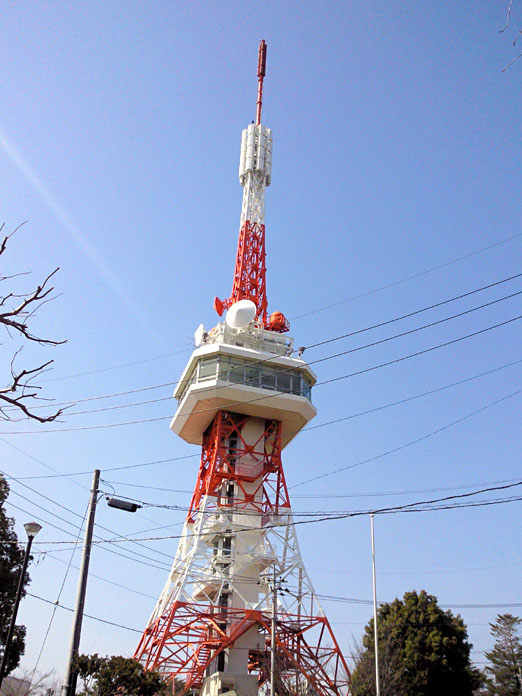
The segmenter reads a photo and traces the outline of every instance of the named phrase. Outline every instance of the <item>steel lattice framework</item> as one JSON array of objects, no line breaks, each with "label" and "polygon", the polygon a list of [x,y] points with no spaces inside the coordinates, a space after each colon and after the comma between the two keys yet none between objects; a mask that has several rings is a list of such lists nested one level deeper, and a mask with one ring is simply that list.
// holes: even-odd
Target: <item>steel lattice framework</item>
[{"label": "steel lattice framework", "polygon": [[[179,678],[185,678],[185,691],[201,687],[205,672],[219,654],[234,644],[243,635],[254,628],[262,637],[261,646],[249,652],[249,669],[257,675],[259,688],[270,681],[268,662],[271,622],[270,613],[257,610],[226,608],[217,608],[213,605],[177,602],[172,604],[168,612],[157,619],[156,623],[144,634],[138,650],[150,657],[144,664],[145,668],[160,669],[165,667]],[[319,694],[335,694],[346,693],[349,687],[348,671],[326,617],[314,617],[281,613],[278,619],[276,633],[276,644],[278,652],[277,692],[297,696],[307,693],[311,687]],[[161,650],[153,650],[156,645],[161,646]]]},{"label": "steel lattice framework", "polygon": [[268,681],[267,660],[270,637],[271,606],[266,592],[260,599],[258,581],[275,562],[278,575],[288,587],[278,601],[277,641],[278,659],[285,668],[277,671],[286,694],[302,695],[311,685],[318,694],[340,696],[348,692],[349,672],[333,633],[315,594],[303,564],[297,541],[281,459],[280,438],[281,423],[275,420],[264,420],[259,423],[254,437],[245,438],[256,418],[219,410],[204,436],[199,474],[176,558],[164,591],[135,653],[147,669],[155,669],[184,681],[186,691],[200,687],[210,666],[248,632],[256,634],[256,640],[248,650],[247,668],[261,686]]},{"label": "steel lattice framework", "polygon": [[[259,52],[257,118],[242,134],[240,181],[244,188],[238,249],[231,298],[214,303],[219,314],[239,300],[250,299],[256,306],[256,317],[249,325],[238,328],[222,323],[206,334],[200,326],[194,352],[174,393],[180,403],[170,427],[188,442],[201,445],[201,461],[184,528],[170,574],[134,655],[148,669],[157,669],[172,680],[182,680],[184,693],[197,690],[201,696],[215,696],[231,690],[237,696],[264,696],[272,686],[277,696],[349,696],[350,677],[347,665],[305,569],[299,549],[280,451],[316,413],[309,396],[316,377],[301,358],[292,357],[292,339],[279,335],[290,328],[282,313],[267,314],[264,210],[264,188],[270,184],[272,145],[271,131],[260,124],[263,85],[267,45],[262,40]],[[275,654],[271,650],[271,629],[275,630]],[[270,656],[275,655],[276,671],[271,672]],[[269,585],[269,577],[278,578],[279,585]]]}]

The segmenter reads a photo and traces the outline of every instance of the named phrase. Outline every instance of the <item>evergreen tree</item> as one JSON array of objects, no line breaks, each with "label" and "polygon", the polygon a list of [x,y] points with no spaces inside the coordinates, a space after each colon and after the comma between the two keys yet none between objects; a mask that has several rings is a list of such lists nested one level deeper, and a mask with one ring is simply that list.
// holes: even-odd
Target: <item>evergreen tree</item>
[{"label": "evergreen tree", "polygon": [[[436,598],[423,590],[418,593],[414,591],[405,593],[404,597],[382,605],[378,609],[378,632],[379,650],[382,666],[381,693],[386,696],[470,696],[483,680],[481,673],[472,667],[470,661],[471,644],[467,640],[467,629],[461,618],[441,609]],[[375,696],[374,624],[372,619],[366,627],[363,639],[363,648],[356,662],[352,680],[354,696]]]},{"label": "evergreen tree", "polygon": [[172,693],[172,689],[168,689],[167,684],[158,672],[144,670],[142,666],[137,660],[120,656],[100,657],[96,654],[92,655],[81,654],[77,656],[75,665],[79,675],[84,684],[83,695],[87,696],[94,693],[98,696],[113,696],[114,694],[138,696],[153,696],[160,694]]},{"label": "evergreen tree", "polygon": [[[24,560],[24,550],[17,545],[17,537],[14,531],[14,520],[6,515],[4,505],[9,493],[9,486],[6,480],[0,476],[0,641],[1,645],[0,654],[1,660],[15,601],[18,583]],[[17,667],[25,650],[25,640],[26,630],[25,626],[17,625],[13,635],[6,672],[7,675]],[[24,587],[29,583],[29,576],[26,572]]]},{"label": "evergreen tree", "polygon": [[485,669],[492,678],[488,680],[487,693],[493,696],[522,696],[522,643],[518,633],[519,627],[522,623],[522,619],[515,617],[510,614],[497,615],[495,623],[490,624],[491,632],[495,639],[494,648],[489,652],[485,653],[486,657],[492,664]]}]

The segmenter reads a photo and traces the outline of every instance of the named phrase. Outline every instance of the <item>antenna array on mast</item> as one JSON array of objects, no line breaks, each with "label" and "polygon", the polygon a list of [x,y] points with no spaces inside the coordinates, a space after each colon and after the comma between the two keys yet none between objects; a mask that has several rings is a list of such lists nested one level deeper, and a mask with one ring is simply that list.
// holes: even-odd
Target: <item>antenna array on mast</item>
[{"label": "antenna array on mast", "polygon": [[227,300],[214,299],[214,306],[219,316],[234,303],[244,299],[251,300],[256,306],[256,317],[265,329],[281,333],[288,331],[290,327],[289,323],[281,312],[275,312],[268,316],[268,304],[266,290],[265,214],[265,189],[271,182],[272,146],[272,134],[270,129],[261,124],[261,116],[264,78],[266,73],[267,44],[262,39],[259,46],[257,75],[258,79],[256,122],[249,125],[242,133],[239,173],[239,179],[243,189],[243,196],[238,245],[231,296]]}]

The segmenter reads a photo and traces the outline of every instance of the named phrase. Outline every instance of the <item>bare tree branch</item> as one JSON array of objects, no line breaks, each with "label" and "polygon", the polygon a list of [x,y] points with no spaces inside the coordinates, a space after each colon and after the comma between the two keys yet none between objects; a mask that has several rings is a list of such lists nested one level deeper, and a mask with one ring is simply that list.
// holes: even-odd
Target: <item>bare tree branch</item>
[{"label": "bare tree branch", "polygon": [[[506,22],[505,26],[497,33],[502,34],[507,30],[508,26],[509,27],[512,8],[513,0],[509,0],[509,3],[507,11]],[[522,58],[522,54],[519,54],[502,69],[502,72],[504,72],[509,68],[521,58]],[[512,45],[515,47],[519,38],[522,33],[522,30],[519,30],[512,42]]]},{"label": "bare tree branch", "polygon": [[507,12],[506,23],[503,29],[499,30],[500,34],[504,33],[509,26],[510,21],[510,17],[512,8],[513,0],[510,0]]},{"label": "bare tree branch", "polygon": [[[49,416],[39,416],[29,409],[24,402],[24,400],[37,398],[38,392],[36,391],[26,392],[26,389],[30,387],[34,390],[39,390],[41,387],[29,384],[31,380],[40,376],[47,366],[54,362],[50,360],[37,367],[26,370],[25,368],[16,374],[12,368],[12,380],[10,385],[0,390],[0,400],[18,408],[28,417],[36,420],[42,423],[47,422],[52,422],[63,413],[63,409],[58,409],[58,411]],[[10,392],[14,394],[21,389],[21,393],[16,396],[9,396]],[[18,350],[15,357],[19,352]]]},{"label": "bare tree branch", "polygon": [[[34,313],[33,309],[38,309],[43,303],[44,300],[49,301],[49,295],[54,291],[54,286],[46,287],[47,283],[57,272],[60,268],[55,268],[45,279],[43,283],[36,288],[32,294],[25,296],[21,303],[16,307],[6,312],[0,313],[0,323],[15,330],[21,334],[27,339],[42,344],[58,345],[66,342],[40,338],[30,333],[26,321]],[[30,313],[28,310],[29,306],[31,309]]]},{"label": "bare tree branch", "polygon": [[[55,268],[32,292],[19,294],[11,291],[0,297],[0,324],[4,326],[7,333],[10,337],[17,335],[27,341],[43,345],[56,346],[66,342],[42,337],[33,333],[29,327],[29,322],[43,305],[55,299],[59,295],[53,295],[54,287],[49,283],[59,269]],[[17,413],[41,423],[52,422],[62,414],[64,410],[60,409],[50,415],[36,415],[32,406],[35,400],[41,400],[39,393],[41,387],[34,383],[47,369],[54,360],[49,360],[36,367],[15,370],[14,363],[24,346],[15,351],[11,361],[10,378],[9,382],[4,388],[0,388],[0,419],[9,420],[18,420],[12,416]],[[19,229],[21,225],[10,234],[4,236],[0,242],[0,257],[5,252],[10,238]],[[0,275],[0,282],[14,279],[25,272],[11,275]],[[5,225],[0,226],[0,235]]]},{"label": "bare tree branch", "polygon": [[503,68],[502,71],[503,72],[505,71],[515,63],[521,58],[522,58],[522,53],[521,53],[514,59]]}]

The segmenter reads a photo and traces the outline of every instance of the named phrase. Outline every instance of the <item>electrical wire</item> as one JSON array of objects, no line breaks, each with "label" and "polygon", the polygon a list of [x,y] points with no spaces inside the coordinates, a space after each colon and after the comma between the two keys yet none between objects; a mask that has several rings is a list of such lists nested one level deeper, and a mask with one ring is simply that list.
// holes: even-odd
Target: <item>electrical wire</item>
[{"label": "electrical wire", "polygon": [[[388,337],[360,346],[315,360],[307,363],[309,366],[334,359],[388,342],[446,322],[453,319],[461,317],[470,313],[522,294],[522,290],[507,296],[450,316],[398,334]],[[169,401],[173,398],[169,396],[150,400],[135,402],[128,404],[121,404],[95,409],[89,409],[81,411],[68,411],[67,416],[73,416],[91,414],[151,404],[165,401]],[[330,339],[314,345],[321,345],[335,341],[396,321],[399,319],[394,319],[383,323],[375,325],[371,327],[342,336]],[[254,361],[254,364],[271,361],[269,359],[259,361]],[[294,367],[288,367],[286,371],[292,371]],[[418,310],[415,314],[423,310]],[[249,380],[245,380],[247,385]],[[251,381],[257,378],[251,378]]]},{"label": "electrical wire", "polygon": [[180,350],[131,362],[109,367],[101,368],[95,370],[58,377],[49,378],[39,381],[43,382],[60,381],[73,378],[93,375],[124,368],[139,365],[146,363],[189,352],[191,352],[191,349],[184,349]]},{"label": "electrical wire", "polygon": [[[198,457],[201,455],[197,454],[186,455],[164,459],[130,465],[126,465],[118,467],[110,467],[102,469],[105,472],[140,468],[160,464],[189,459]],[[75,472],[59,473],[52,475],[31,476],[19,477],[19,480],[26,480],[60,478],[68,478],[77,476],[90,474],[92,477],[92,470],[82,470],[84,471]],[[17,451],[24,453],[21,449]],[[5,441],[0,437],[1,442]]]},{"label": "electrical wire", "polygon": [[[508,489],[522,485],[522,480],[515,480],[515,482],[486,488],[470,492],[452,495],[429,501],[409,503],[391,508],[382,508],[385,510],[401,510],[421,505],[444,501],[471,497],[481,493],[489,492]],[[346,511],[329,511],[318,510],[298,512],[292,511],[292,517],[301,516],[313,517],[316,516],[331,516],[336,518],[340,515],[346,514]],[[180,510],[187,511],[191,508],[184,508],[174,505],[157,504],[143,500],[126,497],[126,499],[143,505],[170,510]],[[226,506],[225,511],[235,515],[235,516],[243,514],[249,517],[264,516],[265,512],[258,512],[251,510],[236,509],[234,506]],[[208,510],[195,510],[193,514],[208,514]]]},{"label": "electrical wire", "polygon": [[[493,244],[426,270],[394,282],[376,288],[356,296],[351,297],[333,304],[325,306],[291,318],[292,321],[314,314],[367,297],[371,295],[396,286],[467,259],[518,238],[522,235],[519,233]],[[50,378],[42,381],[56,381],[91,375],[123,368],[161,359],[187,352],[187,350],[181,350],[132,362],[85,372],[60,377]]]},{"label": "electrical wire", "polygon": [[515,279],[522,276],[522,274],[517,274],[510,277],[462,294],[433,304],[388,320],[348,333],[305,346],[307,350],[360,334],[364,332],[385,326],[442,306],[485,290]]},{"label": "electrical wire", "polygon": [[[11,488],[11,493],[12,493],[22,498],[22,499],[52,515],[56,518],[70,525],[76,529],[79,527],[65,518],[51,512],[46,508],[24,496]],[[51,498],[39,492],[18,480],[17,484],[21,485],[50,502],[65,510],[71,514],[81,518],[81,516],[73,510],[64,506]],[[157,554],[167,557],[170,561],[171,556],[163,552],[145,547],[140,542],[135,542],[137,546],[138,546],[151,550]],[[151,559],[150,557],[133,550],[129,552],[149,560],[154,560],[159,563],[160,561],[156,559]],[[112,534],[117,534],[112,530],[107,528],[95,522],[95,526]],[[15,477],[11,477],[11,479],[16,481]],[[101,538],[97,534],[95,537]]]},{"label": "electrical wire", "polygon": [[[500,400],[495,401],[458,419],[436,429],[420,437],[367,459],[331,471],[295,484],[288,488],[292,489],[320,478],[325,477],[372,462],[411,446],[459,423],[488,408],[497,404]],[[117,467],[105,468],[104,472],[133,469],[163,463],[198,457],[198,453],[180,457]],[[308,426],[303,432],[350,419],[392,406],[399,403],[403,403],[416,397],[410,397],[403,400],[355,414],[314,426]],[[22,477],[25,479],[67,477],[88,474],[92,474],[88,471],[72,472],[65,474],[59,474],[55,476],[42,476]],[[459,384],[521,362],[517,361],[507,365],[454,383]],[[432,393],[453,386],[453,384],[425,393]],[[519,392],[504,396],[500,401],[510,398]],[[189,493],[191,491],[179,491]]]},{"label": "electrical wire", "polygon": [[[130,592],[156,601],[157,597],[145,593],[126,586],[122,584],[109,580],[109,579],[96,574],[89,570],[89,578],[93,577],[94,578]],[[67,564],[68,562],[53,555],[49,552],[43,552],[46,557],[63,564]],[[71,565],[72,568],[76,570],[81,570],[78,566]]]},{"label": "electrical wire", "polygon": [[[363,374],[410,359],[482,334],[522,319],[522,314],[510,319],[443,343],[371,367],[319,382],[314,386],[321,386]],[[71,428],[58,428],[43,430],[21,431],[1,431],[0,435],[41,434],[61,432],[73,432],[102,429],[147,423],[171,419],[171,416],[142,419],[117,423],[75,427]],[[228,404],[228,410],[233,406],[265,400],[283,392],[272,391],[267,395]],[[190,411],[193,414],[214,411],[214,407]],[[353,353],[354,348],[341,354]],[[206,390],[200,390],[201,395]],[[212,386],[209,391],[216,389]]]},{"label": "electrical wire", "polygon": [[[522,276],[522,273],[509,277],[439,302],[380,323],[368,326],[350,333],[331,338],[321,342],[305,347],[305,349],[310,349],[324,344],[343,339],[347,337],[357,335],[373,329],[381,327],[452,302],[491,288]],[[116,397],[169,386],[177,386],[181,380],[160,384],[128,391],[90,397],[62,402],[53,403],[53,407],[69,406],[89,401]],[[268,363],[279,358],[279,355],[267,357],[252,361],[252,365]],[[35,408],[47,408],[48,405],[35,406]],[[473,311],[484,307],[482,306],[468,311]],[[166,397],[156,400],[162,401],[170,397]],[[506,299],[512,296],[508,296],[499,300]],[[144,404],[156,401],[143,402]]]},{"label": "electrical wire", "polygon": [[87,505],[81,524],[78,530],[78,534],[68,562],[62,561],[67,565],[65,572],[57,597],[54,603],[53,609],[41,647],[37,657],[33,671],[30,678],[30,683],[32,683],[47,641],[54,619],[59,602],[61,596],[70,570],[72,566],[72,562],[85,521],[89,506]]},{"label": "electrical wire", "polygon": [[522,290],[507,296],[464,311],[423,325],[370,343],[315,360],[308,363],[310,365],[317,364],[353,353],[365,349],[377,346],[395,339],[416,333],[422,330],[436,326],[446,322],[469,314],[473,312],[477,311],[522,294]]},{"label": "electrical wire", "polygon": [[[157,563],[163,563],[160,561],[156,561],[152,559],[155,563],[150,562],[143,561],[137,558],[131,556],[127,556],[126,554],[111,548],[108,548],[100,544],[106,543],[113,545],[117,542],[110,540],[106,540],[99,538],[101,539],[93,539],[92,543],[101,545],[104,550],[114,555],[120,556],[124,558],[146,566],[148,568],[154,568],[163,572],[171,568],[167,564],[155,565]],[[29,515],[42,522],[46,525],[54,528],[70,536],[74,536],[72,533],[37,515],[25,509],[20,507],[8,500],[4,503],[28,515]],[[71,540],[55,542],[48,542],[54,544],[72,544]]]},{"label": "electrical wire", "polygon": [[[522,501],[522,496],[516,496],[509,498],[475,501],[464,503],[453,503],[449,506],[435,504],[458,500],[489,492],[510,489],[522,485],[522,480],[515,483],[487,488],[467,493],[426,500],[418,501],[397,506],[390,506],[381,508],[342,512],[304,520],[291,520],[285,525],[281,523],[264,525],[262,530],[279,529],[283,526],[293,526],[345,519],[362,516],[385,514],[394,514],[406,512],[427,512],[435,510],[458,509],[465,507],[476,507],[490,505],[504,504]],[[159,541],[184,538],[185,534],[179,535],[170,535],[158,537],[145,537],[138,539],[142,541]],[[100,545],[106,543],[122,543],[135,540],[121,537],[117,539],[101,539],[93,540],[93,544]],[[70,543],[69,541],[35,541],[34,544],[58,545]],[[234,534],[252,531],[252,526],[234,529]],[[205,536],[209,533],[190,534],[188,538],[196,538]]]},{"label": "electrical wire", "polygon": [[[89,487],[79,483],[66,475],[60,473],[55,469],[41,460],[29,454],[29,453],[1,438],[0,441],[19,452],[25,456],[52,471],[56,472],[56,476],[47,476],[42,478],[49,478],[64,477],[71,483],[87,491],[91,491]],[[38,479],[43,477],[37,476],[30,476],[28,477],[20,477],[15,479],[18,483],[22,483],[20,479]],[[146,516],[140,513],[135,513],[140,517],[151,522]],[[112,530],[103,527],[101,528],[112,533]],[[179,525],[178,524],[166,525],[167,526],[175,527]],[[37,493],[39,493],[34,489],[30,489]],[[92,471],[87,472],[92,475]],[[5,478],[12,478],[8,476]]]},{"label": "electrical wire", "polygon": [[[457,381],[452,383],[393,402],[359,412],[320,424],[305,427],[302,432],[341,422],[389,408],[398,405],[451,388],[497,372],[521,363],[522,360],[515,361]],[[132,465],[125,465],[121,467],[106,468],[103,472],[148,466],[176,461],[180,459],[195,457],[200,455],[194,454],[179,458],[171,458]],[[38,476],[20,477],[16,480],[40,479],[60,477],[69,477],[89,474],[93,472],[89,471],[85,471],[68,473],[58,473],[54,476]],[[1,441],[10,446],[46,467],[56,472],[56,470],[3,439],[4,438],[0,438]],[[170,492],[191,493],[189,490],[177,490],[170,489]],[[85,485],[81,487],[89,490]]]},{"label": "electrical wire", "polygon": [[467,420],[472,417],[482,412],[519,394],[522,390],[518,390],[487,404],[457,419],[423,435],[415,439],[367,459],[361,460],[355,463],[341,467],[335,469],[310,478],[292,485],[288,489],[293,489],[311,482],[334,475],[343,471],[349,470],[371,462],[373,462],[400,451],[420,442],[425,440]]},{"label": "electrical wire", "polygon": [[[293,499],[322,499],[345,498],[379,497],[430,493],[435,492],[440,492],[493,485],[504,483],[510,483],[519,479],[504,479],[502,480],[490,481],[471,484],[462,484],[454,486],[424,489],[365,493],[339,494],[335,493],[309,494],[297,494],[292,496]],[[121,481],[107,480],[105,483],[149,490],[157,490],[168,493],[175,493],[192,494],[191,490],[170,489],[157,486],[150,486],[142,484],[137,484]]]},{"label": "electrical wire", "polygon": [[[518,390],[483,406],[459,418],[415,439],[379,454],[369,458],[341,467],[335,469],[310,478],[292,485],[289,490],[293,489],[314,481],[334,475],[343,471],[351,469],[383,458],[427,439],[476,415],[487,409],[519,394],[522,390]],[[176,509],[183,510],[187,509],[179,506]]]},{"label": "electrical wire", "polygon": [[[144,632],[138,629],[133,628],[120,624],[113,622],[85,613],[83,613],[83,617],[84,617],[119,628],[141,634]],[[44,602],[50,604],[54,605],[54,601],[46,599],[35,594],[27,591],[27,595]],[[75,612],[72,608],[59,604],[58,607],[65,610],[71,612]]]},{"label": "electrical wire", "polygon": [[[56,469],[41,460],[26,452],[12,443],[0,437],[0,442],[2,442],[9,447],[20,453],[51,471],[55,472],[55,474],[51,476],[37,477],[35,478],[48,478],[63,477],[67,475],[60,472]],[[90,490],[89,487],[82,484],[70,478],[71,483],[84,490]],[[20,477],[29,479],[34,477]],[[92,470],[86,473],[90,473],[92,476]],[[9,478],[8,476],[5,478]]]},{"label": "electrical wire", "polygon": [[412,275],[397,281],[380,286],[364,293],[314,310],[292,317],[291,320],[294,321],[316,313],[320,312],[367,297],[382,291],[410,281],[467,259],[501,245],[518,238],[522,236],[521,232],[493,244],[452,260],[443,263]]}]

